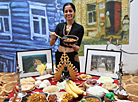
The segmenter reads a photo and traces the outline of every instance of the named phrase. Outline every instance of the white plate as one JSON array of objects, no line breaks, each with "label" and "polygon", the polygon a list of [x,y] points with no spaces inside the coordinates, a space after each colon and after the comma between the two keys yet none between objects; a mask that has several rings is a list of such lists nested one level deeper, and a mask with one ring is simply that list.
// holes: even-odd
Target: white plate
[{"label": "white plate", "polygon": [[53,75],[49,74],[48,74],[34,78],[37,80],[42,80],[53,77]]},{"label": "white plate", "polygon": [[28,91],[24,91],[24,92],[28,92],[26,93],[31,92],[35,89],[35,86],[33,89]]}]

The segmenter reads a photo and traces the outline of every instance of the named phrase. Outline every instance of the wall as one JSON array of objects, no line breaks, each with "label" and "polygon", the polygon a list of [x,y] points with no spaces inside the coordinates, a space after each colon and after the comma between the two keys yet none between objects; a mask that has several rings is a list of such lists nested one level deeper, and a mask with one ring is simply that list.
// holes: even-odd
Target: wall
[{"label": "wall", "polygon": [[[131,4],[130,2],[130,24],[129,39],[129,44],[127,45],[122,45],[122,49],[125,51],[132,53],[138,53],[138,33],[137,35],[138,30],[137,25],[138,27],[138,14],[136,10],[137,10],[138,0],[134,0]],[[131,74],[138,74],[138,54],[132,54],[122,53],[122,60],[124,65],[123,70]],[[106,45],[85,45],[84,48],[84,56],[81,56],[79,57],[80,59],[81,72],[84,72],[85,70],[85,64],[86,54],[87,48],[98,49],[104,49],[104,50],[106,49]],[[115,49],[115,50],[119,50],[116,46]]]}]

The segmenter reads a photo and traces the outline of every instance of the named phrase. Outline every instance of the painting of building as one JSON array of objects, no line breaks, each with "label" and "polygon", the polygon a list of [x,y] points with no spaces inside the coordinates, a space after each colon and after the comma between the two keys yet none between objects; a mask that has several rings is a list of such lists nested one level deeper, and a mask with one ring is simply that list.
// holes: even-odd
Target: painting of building
[{"label": "painting of building", "polygon": [[52,49],[53,59],[54,60],[55,60],[54,53],[57,49],[58,47],[59,39],[55,44],[52,48],[49,44],[50,34],[48,31],[54,31],[55,28],[58,23],[66,21],[65,20],[63,14],[62,8],[65,3],[68,2],[73,2],[70,0],[21,0],[0,0],[0,72],[15,72],[16,70],[17,63],[16,62],[16,52],[19,51],[33,50],[46,49]]},{"label": "painting of building", "polygon": [[85,33],[84,35],[82,44],[85,45],[98,45],[107,44],[107,42],[112,35],[114,39],[114,40],[119,39],[120,43],[123,44],[129,44],[129,6],[129,0],[72,0],[72,1],[76,6],[77,11],[76,14],[75,18],[76,22],[77,22],[83,25]]}]

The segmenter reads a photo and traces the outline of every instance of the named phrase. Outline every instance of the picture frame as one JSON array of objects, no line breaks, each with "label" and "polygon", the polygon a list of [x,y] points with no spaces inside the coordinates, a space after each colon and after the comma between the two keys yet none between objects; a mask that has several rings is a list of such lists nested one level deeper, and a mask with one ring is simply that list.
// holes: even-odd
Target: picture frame
[{"label": "picture frame", "polygon": [[40,50],[32,50],[22,51],[18,51],[16,52],[17,62],[17,66],[19,67],[21,72],[22,72],[20,75],[20,77],[25,77],[34,76],[38,76],[40,75],[39,71],[36,70],[37,66],[38,65],[42,64],[40,63],[48,65],[47,67],[51,68],[53,73],[54,69],[53,68],[53,60],[52,53],[52,49],[42,49]]},{"label": "picture frame", "polygon": [[117,76],[116,72],[119,71],[119,64],[121,60],[122,52],[120,51],[103,50],[99,49],[89,49],[88,47],[86,55],[85,72],[85,74],[88,74],[96,76],[101,76],[110,77],[114,79],[118,79],[118,74]]}]

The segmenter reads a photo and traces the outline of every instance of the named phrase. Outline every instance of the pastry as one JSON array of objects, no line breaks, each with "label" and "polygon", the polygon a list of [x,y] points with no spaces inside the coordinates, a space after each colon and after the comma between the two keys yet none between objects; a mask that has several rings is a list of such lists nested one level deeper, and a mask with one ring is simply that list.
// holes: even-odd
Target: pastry
[{"label": "pastry", "polygon": [[31,77],[26,77],[28,78],[22,78],[20,81],[21,84],[34,84],[35,83],[35,79]]},{"label": "pastry", "polygon": [[17,82],[18,81],[12,81],[14,82],[10,82],[6,84],[5,83],[3,87],[5,92],[8,93],[12,92],[14,87],[16,86]]}]

